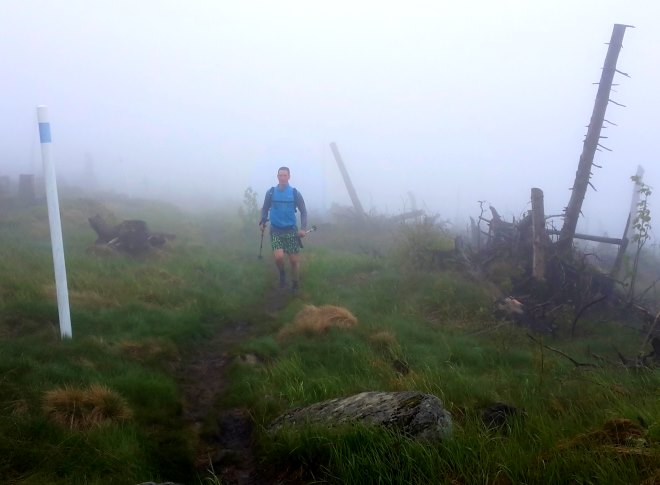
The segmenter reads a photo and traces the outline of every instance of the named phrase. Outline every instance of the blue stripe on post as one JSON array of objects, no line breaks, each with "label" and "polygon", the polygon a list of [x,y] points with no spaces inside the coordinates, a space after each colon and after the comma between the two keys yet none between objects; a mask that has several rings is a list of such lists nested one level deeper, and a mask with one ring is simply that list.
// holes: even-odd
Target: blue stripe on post
[{"label": "blue stripe on post", "polygon": [[51,143],[51,138],[50,123],[39,123],[39,127],[40,143]]}]

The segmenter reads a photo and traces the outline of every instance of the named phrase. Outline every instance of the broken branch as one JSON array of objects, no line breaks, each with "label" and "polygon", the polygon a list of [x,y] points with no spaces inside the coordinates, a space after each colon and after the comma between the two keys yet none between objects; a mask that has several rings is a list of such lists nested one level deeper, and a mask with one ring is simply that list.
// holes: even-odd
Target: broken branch
[{"label": "broken branch", "polygon": [[562,351],[546,345],[536,339],[529,334],[527,335],[530,339],[541,346],[558,354],[564,357],[569,360],[577,367],[597,367],[596,365],[588,363],[582,363],[577,361]]}]

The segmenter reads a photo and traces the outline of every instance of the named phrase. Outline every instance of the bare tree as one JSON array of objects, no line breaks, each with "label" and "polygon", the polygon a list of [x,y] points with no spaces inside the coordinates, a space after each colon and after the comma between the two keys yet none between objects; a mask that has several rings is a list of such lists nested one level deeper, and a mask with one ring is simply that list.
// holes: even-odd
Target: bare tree
[{"label": "bare tree", "polygon": [[593,111],[583,147],[569,203],[565,211],[564,220],[558,244],[559,248],[565,250],[571,247],[582,205],[590,179],[595,152],[600,147],[601,132],[607,107],[610,101],[610,94],[614,75],[617,71],[616,65],[627,25],[615,24],[613,30],[600,80]]}]

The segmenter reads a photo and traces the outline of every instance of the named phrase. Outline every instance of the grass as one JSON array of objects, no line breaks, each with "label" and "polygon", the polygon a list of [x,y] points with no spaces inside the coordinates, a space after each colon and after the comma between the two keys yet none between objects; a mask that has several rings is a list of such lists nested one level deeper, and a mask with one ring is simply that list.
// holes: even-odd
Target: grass
[{"label": "grass", "polygon": [[[293,299],[277,315],[267,312],[261,299],[272,283],[272,262],[257,260],[258,229],[250,241],[236,216],[224,213],[188,214],[165,205],[116,198],[105,202],[65,199],[62,206],[74,340],[60,340],[45,208],[35,207],[0,213],[0,440],[0,474],[7,483],[133,483],[170,480],[182,483],[221,483],[217,468],[200,478],[194,469],[196,437],[182,419],[182,395],[177,376],[180,363],[213,333],[235,321],[251,322],[256,331],[231,351],[237,356],[230,369],[230,388],[218,406],[248,408],[257,425],[257,444],[266,468],[305,482],[356,483],[638,483],[658,477],[660,468],[660,379],[656,370],[630,371],[617,364],[616,350],[631,357],[639,351],[641,334],[602,316],[581,319],[576,339],[567,338],[571,320],[559,322],[558,336],[528,338],[526,329],[494,319],[490,289],[450,265],[435,270],[432,255],[452,247],[445,233],[430,227],[323,227],[305,244],[302,299]],[[387,430],[359,426],[285,429],[274,436],[266,432],[269,422],[287,409],[364,391],[416,390],[437,395],[454,416],[454,437],[433,447]],[[151,255],[138,259],[87,250],[95,238],[85,219],[100,210],[110,210],[124,218],[143,218],[153,230],[177,234],[176,240]],[[524,417],[502,430],[487,429],[481,418],[482,409],[498,401],[524,410]],[[546,346],[560,349],[578,361],[604,364],[600,367],[578,367]],[[620,423],[622,440],[612,435],[613,423]]]},{"label": "grass", "polygon": [[239,243],[222,238],[209,243],[203,239],[202,231],[175,209],[155,204],[112,204],[123,216],[141,218],[157,221],[166,232],[180,232],[173,245],[142,259],[106,254],[101,256],[87,250],[96,237],[85,220],[99,208],[97,203],[70,200],[61,205],[74,340],[60,341],[47,220],[43,206],[20,210],[0,218],[0,250],[4,256],[0,268],[6,277],[0,283],[0,432],[6,453],[0,463],[0,475],[16,483],[137,483],[142,481],[189,480],[196,475],[192,469],[194,441],[181,416],[181,394],[174,375],[182,354],[220,326],[244,317],[243,307],[256,297],[264,282],[253,277],[254,286],[246,285],[246,276],[256,265],[237,262],[246,256],[237,251],[229,257],[217,257],[222,246],[240,247]]}]

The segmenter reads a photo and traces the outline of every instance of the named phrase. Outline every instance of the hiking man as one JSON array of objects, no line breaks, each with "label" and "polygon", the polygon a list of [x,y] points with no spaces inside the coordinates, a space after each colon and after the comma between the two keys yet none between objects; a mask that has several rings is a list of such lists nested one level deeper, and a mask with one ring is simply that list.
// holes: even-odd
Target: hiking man
[{"label": "hiking man", "polygon": [[[261,211],[261,219],[259,223],[262,234],[269,219],[271,224],[270,230],[271,244],[276,265],[279,271],[279,285],[281,289],[286,287],[284,255],[287,253],[291,269],[292,292],[297,293],[299,286],[299,253],[302,247],[301,238],[305,237],[305,232],[307,225],[307,212],[302,195],[294,188],[289,185],[290,171],[288,167],[280,167],[277,172],[278,184],[267,191]],[[301,228],[297,229],[296,220],[296,208],[300,213]]]}]

